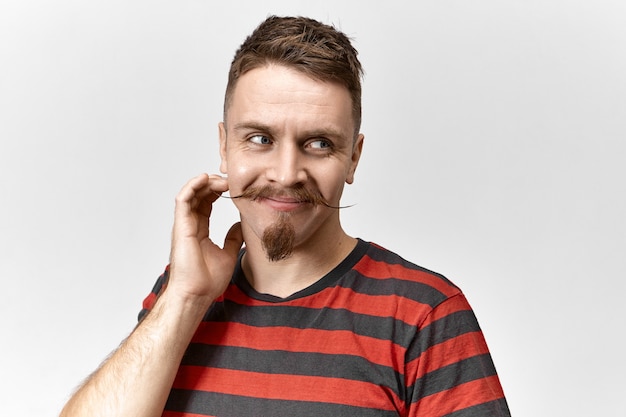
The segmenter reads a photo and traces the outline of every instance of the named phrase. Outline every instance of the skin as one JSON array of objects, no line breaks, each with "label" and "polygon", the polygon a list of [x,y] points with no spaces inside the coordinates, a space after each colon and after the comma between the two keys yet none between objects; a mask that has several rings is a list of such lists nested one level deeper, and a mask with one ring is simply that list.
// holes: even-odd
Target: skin
[{"label": "skin", "polygon": [[[253,70],[240,77],[224,123],[219,124],[221,171],[228,176],[202,174],[190,180],[176,196],[169,282],[153,309],[111,356],[75,393],[61,412],[62,417],[96,417],[101,416],[156,417],[161,415],[182,357],[205,312],[216,298],[223,293],[230,280],[240,248],[245,240],[247,251],[243,263],[246,276],[257,291],[284,297],[310,285],[339,263],[354,247],[356,241],[341,229],[338,210],[296,201],[290,197],[289,190],[299,185],[319,190],[331,205],[338,205],[344,185],[353,181],[363,142],[362,134],[355,138],[350,96],[344,86],[313,80],[289,68],[274,65]],[[236,196],[248,186],[270,184],[280,191],[278,195],[253,201],[242,199],[235,201],[242,220],[230,229],[221,248],[209,236],[210,217],[213,204],[220,194],[227,191]],[[268,261],[259,239],[266,227],[275,222],[279,216],[287,216],[295,227],[296,241],[293,253],[289,258],[276,262]]]}]

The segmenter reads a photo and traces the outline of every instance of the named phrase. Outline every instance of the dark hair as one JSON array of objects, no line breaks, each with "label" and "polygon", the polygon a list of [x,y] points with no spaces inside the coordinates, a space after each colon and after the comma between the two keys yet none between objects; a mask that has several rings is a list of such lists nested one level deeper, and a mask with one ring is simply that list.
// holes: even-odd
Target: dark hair
[{"label": "dark hair", "polygon": [[347,88],[352,99],[355,135],[359,132],[361,120],[361,78],[363,74],[362,67],[357,57],[358,53],[347,36],[336,28],[306,17],[284,17],[270,16],[256,28],[250,36],[245,40],[236,53],[230,67],[224,105],[224,120],[236,84],[239,78],[250,70],[274,63],[292,68],[320,81],[338,82]]}]

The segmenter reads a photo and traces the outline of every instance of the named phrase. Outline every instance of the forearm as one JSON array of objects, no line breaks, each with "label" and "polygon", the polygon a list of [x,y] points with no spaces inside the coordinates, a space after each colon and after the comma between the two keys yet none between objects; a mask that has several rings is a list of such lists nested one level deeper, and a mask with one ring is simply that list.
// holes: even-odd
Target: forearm
[{"label": "forearm", "polygon": [[87,381],[70,400],[61,413],[61,417],[102,417],[106,416],[125,417],[155,417],[161,415],[182,357],[204,313],[208,307],[207,302],[195,300],[179,300],[171,297],[166,290],[152,310],[135,330],[120,346],[115,352]]},{"label": "forearm", "polygon": [[227,180],[221,177],[203,174],[191,180],[181,189],[176,199],[174,227],[172,237],[171,268],[167,287],[162,293],[152,310],[119,348],[87,381],[71,398],[61,413],[61,417],[154,417],[161,416],[183,355],[201,320],[215,297],[223,293],[230,280],[243,240],[240,223],[233,225],[225,237],[223,249],[213,243],[208,235],[209,218],[213,203],[223,191],[228,190]]}]

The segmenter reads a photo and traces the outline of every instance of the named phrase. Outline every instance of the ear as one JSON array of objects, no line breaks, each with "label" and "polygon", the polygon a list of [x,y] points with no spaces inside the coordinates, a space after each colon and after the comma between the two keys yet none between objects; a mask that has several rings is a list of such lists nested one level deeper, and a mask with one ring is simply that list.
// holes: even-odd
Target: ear
[{"label": "ear", "polygon": [[354,177],[357,166],[361,156],[363,146],[364,138],[364,134],[359,134],[357,137],[353,146],[353,150],[351,160],[351,164],[346,179],[346,183],[351,184],[354,182]]},{"label": "ear", "polygon": [[220,166],[220,172],[223,174],[227,174],[227,160],[226,156],[227,152],[227,141],[226,128],[223,121],[218,124],[219,136],[219,148],[221,161]]}]

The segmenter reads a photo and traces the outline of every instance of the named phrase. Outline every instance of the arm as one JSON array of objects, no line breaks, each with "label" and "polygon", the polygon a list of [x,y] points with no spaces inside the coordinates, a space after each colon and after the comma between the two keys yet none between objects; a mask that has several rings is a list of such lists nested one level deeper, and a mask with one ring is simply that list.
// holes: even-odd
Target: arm
[{"label": "arm", "polygon": [[413,382],[408,417],[436,417],[458,415],[470,417],[510,417],[509,409],[485,340],[473,311],[462,294],[457,294],[436,306],[422,324],[415,340],[409,351],[407,356],[412,359],[409,363],[410,377]]},{"label": "arm", "polygon": [[230,279],[242,241],[240,225],[235,224],[227,234],[223,250],[214,244],[208,237],[208,224],[212,206],[218,194],[228,189],[226,180],[218,176],[201,175],[188,182],[181,190],[176,199],[169,283],[152,310],[114,353],[85,383],[68,402],[61,413],[61,417],[88,417],[111,416],[147,417],[161,415],[182,357],[198,325],[209,306],[225,289]]}]

